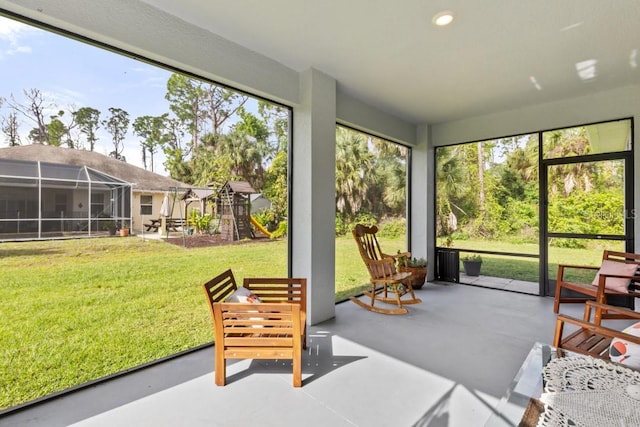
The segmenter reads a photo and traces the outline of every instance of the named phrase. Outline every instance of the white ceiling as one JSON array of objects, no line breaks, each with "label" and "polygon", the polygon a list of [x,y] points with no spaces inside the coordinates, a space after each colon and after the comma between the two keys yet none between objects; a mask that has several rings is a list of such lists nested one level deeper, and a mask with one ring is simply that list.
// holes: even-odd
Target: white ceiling
[{"label": "white ceiling", "polygon": [[[312,67],[335,78],[341,90],[396,116],[415,123],[438,123],[581,95],[633,84],[640,84],[640,0],[269,0],[219,1],[186,0],[142,0],[153,6],[273,59],[297,71]],[[435,27],[431,22],[433,16],[443,10],[453,11],[456,20],[447,27]]]}]

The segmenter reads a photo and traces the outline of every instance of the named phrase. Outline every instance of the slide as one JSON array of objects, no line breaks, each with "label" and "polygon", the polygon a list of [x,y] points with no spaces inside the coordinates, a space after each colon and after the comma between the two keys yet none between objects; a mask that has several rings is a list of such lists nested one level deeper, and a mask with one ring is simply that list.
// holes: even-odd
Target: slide
[{"label": "slide", "polygon": [[252,224],[261,232],[270,238],[272,238],[272,234],[265,229],[252,215],[250,218]]}]

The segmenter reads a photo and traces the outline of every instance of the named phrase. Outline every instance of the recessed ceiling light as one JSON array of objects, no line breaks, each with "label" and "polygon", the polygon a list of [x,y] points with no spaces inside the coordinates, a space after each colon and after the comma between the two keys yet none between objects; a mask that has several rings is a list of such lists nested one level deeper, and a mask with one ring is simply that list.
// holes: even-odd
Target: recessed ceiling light
[{"label": "recessed ceiling light", "polygon": [[452,12],[448,11],[443,11],[438,13],[433,17],[432,21],[435,25],[440,26],[445,26],[449,24],[453,21],[454,17]]}]

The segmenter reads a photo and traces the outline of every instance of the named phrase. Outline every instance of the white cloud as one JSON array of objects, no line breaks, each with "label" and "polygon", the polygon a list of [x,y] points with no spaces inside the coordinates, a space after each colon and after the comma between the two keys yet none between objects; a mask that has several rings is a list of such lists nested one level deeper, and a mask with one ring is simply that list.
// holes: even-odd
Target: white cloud
[{"label": "white cloud", "polygon": [[61,87],[55,87],[53,92],[44,92],[43,94],[47,100],[51,100],[54,104],[61,108],[65,108],[69,106],[84,106],[86,97],[82,92],[67,88]]},{"label": "white cloud", "polygon": [[5,56],[19,54],[26,54],[31,53],[32,50],[30,46],[24,44],[21,40],[25,35],[39,31],[35,28],[7,18],[0,17],[0,60]]}]

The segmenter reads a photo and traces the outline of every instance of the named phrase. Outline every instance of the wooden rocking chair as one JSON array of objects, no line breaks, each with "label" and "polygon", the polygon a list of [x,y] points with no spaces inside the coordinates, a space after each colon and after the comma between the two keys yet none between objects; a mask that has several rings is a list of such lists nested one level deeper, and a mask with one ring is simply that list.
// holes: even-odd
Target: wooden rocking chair
[{"label": "wooden rocking chair", "polygon": [[[363,293],[371,299],[370,305],[355,297],[351,297],[352,301],[364,308],[374,312],[386,314],[404,314],[408,311],[402,304],[416,304],[423,301],[415,297],[411,282],[412,273],[400,272],[396,271],[396,258],[403,257],[409,258],[411,254],[407,252],[394,255],[385,254],[381,250],[376,235],[378,230],[376,226],[369,227],[359,224],[351,231],[358,245],[360,254],[370,274],[371,290]],[[396,304],[398,308],[387,308],[375,306],[376,301],[391,304]],[[401,297],[407,293],[411,298],[402,301]],[[395,295],[389,298],[389,292]]]}]

